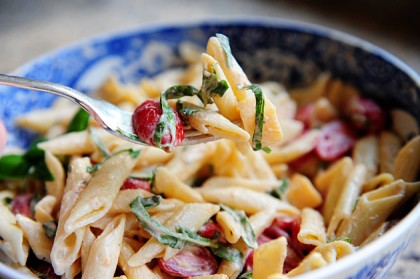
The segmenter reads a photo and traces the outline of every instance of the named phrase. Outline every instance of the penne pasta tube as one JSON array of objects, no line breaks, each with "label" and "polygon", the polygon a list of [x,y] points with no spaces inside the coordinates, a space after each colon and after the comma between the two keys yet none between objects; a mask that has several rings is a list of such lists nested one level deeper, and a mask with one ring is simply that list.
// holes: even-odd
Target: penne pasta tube
[{"label": "penne pasta tube", "polygon": [[324,223],[323,216],[317,211],[311,208],[303,208],[301,218],[301,223],[299,231],[297,235],[297,239],[302,243],[317,246],[324,244],[327,240],[325,224]]},{"label": "penne pasta tube", "polygon": [[127,152],[122,152],[113,156],[104,162],[102,166],[91,179],[85,189],[83,190],[65,222],[64,229],[66,233],[70,233],[76,230],[94,222],[102,217],[108,212],[124,181],[128,176],[135,164],[135,159]]},{"label": "penne pasta tube", "polygon": [[39,148],[50,152],[55,155],[80,155],[93,153],[96,149],[95,143],[92,140],[90,136],[88,131],[83,131],[79,132],[75,132],[64,134],[44,142],[39,143],[38,146]]},{"label": "penne pasta tube", "polygon": [[[214,96],[214,101],[218,108],[221,114],[228,119],[232,121],[238,120],[240,116],[238,108],[238,102],[234,94],[233,90],[231,86],[229,87],[222,96],[217,96],[219,95]],[[211,56],[205,53],[201,54],[201,59],[203,66],[204,70],[210,73],[215,73],[219,81],[223,80],[227,81],[227,79],[220,64]]]},{"label": "penne pasta tube", "polygon": [[342,161],[337,162],[337,165],[331,167],[335,171],[331,171],[330,174],[331,180],[328,187],[328,191],[324,202],[322,211],[324,216],[324,219],[327,225],[329,224],[339,200],[342,195],[343,187],[345,185],[350,173],[354,168],[353,163],[351,159],[342,159]]},{"label": "penne pasta tube", "polygon": [[361,191],[364,181],[366,174],[366,167],[358,163],[352,170],[343,186],[332,216],[327,229],[327,236],[329,240],[335,239],[335,235],[338,228],[343,221],[349,218],[353,210]]},{"label": "penne pasta tube", "polygon": [[107,225],[105,229],[96,239],[91,246],[88,259],[83,273],[81,278],[113,278],[117,265],[118,260],[120,253],[125,224],[125,215],[121,214],[112,220],[112,222]]},{"label": "penne pasta tube", "polygon": [[229,243],[235,243],[240,239],[242,230],[240,224],[236,222],[232,216],[232,215],[225,211],[221,211],[217,213],[216,217],[216,221],[221,227],[223,231],[224,235],[226,239]]},{"label": "penne pasta tube", "polygon": [[[18,226],[17,221],[15,217],[3,203],[0,203],[0,216],[3,216],[0,219],[0,250],[14,263],[16,263],[22,266],[25,266],[28,257],[29,251],[29,245],[27,241],[24,237],[22,229]],[[12,193],[6,193],[3,190],[2,195],[4,197],[13,197]]]},{"label": "penne pasta tube", "polygon": [[271,152],[264,155],[268,163],[273,164],[288,163],[306,154],[312,150],[315,146],[318,140],[320,133],[320,131],[314,129],[309,131],[305,133],[288,144],[280,147],[273,147]]},{"label": "penne pasta tube", "polygon": [[254,250],[253,261],[253,272],[252,277],[255,279],[265,279],[271,275],[283,272],[283,265],[287,255],[287,239],[283,236],[276,239],[263,244]]},{"label": "penne pasta tube", "polygon": [[349,237],[354,245],[358,246],[374,231],[381,225],[403,199],[406,191],[404,183],[402,180],[398,180],[390,184],[364,194],[359,198],[355,208],[350,217],[343,222],[338,229],[337,236],[338,238]]},{"label": "penne pasta tube", "polygon": [[65,185],[65,172],[63,167],[60,161],[49,151],[45,151],[45,162],[54,179],[53,181],[46,181],[45,183],[47,194],[55,197],[57,203],[55,206],[56,209],[58,209],[60,204],[64,189]]},{"label": "penne pasta tube", "polygon": [[402,179],[408,182],[414,182],[419,177],[420,169],[420,135],[413,138],[400,149],[395,160],[394,165],[394,170],[393,174],[396,179]]},{"label": "penne pasta tube", "polygon": [[220,192],[219,189],[201,189],[200,192],[205,200],[209,202],[215,203],[219,203],[227,205],[233,208],[243,210],[247,213],[252,214],[256,213],[262,210],[271,209],[281,212],[293,215],[298,215],[299,213],[298,209],[291,205],[266,194],[247,189],[242,188],[238,187],[229,187]]},{"label": "penne pasta tube", "polygon": [[155,191],[159,193],[163,193],[166,197],[170,198],[174,198],[182,201],[187,203],[196,202],[202,202],[204,201],[199,192],[194,189],[181,181],[166,168],[164,167],[160,167],[156,170],[155,177],[155,184],[154,182]]},{"label": "penne pasta tube", "polygon": [[299,209],[302,209],[307,207],[311,208],[315,208],[321,205],[322,201],[322,197],[320,193],[316,190],[309,178],[303,175],[296,173],[291,178],[290,183],[286,190],[284,194],[285,199],[291,204]]},{"label": "penne pasta tube", "polygon": [[37,258],[50,263],[50,255],[52,247],[52,239],[48,238],[45,234],[42,223],[36,222],[29,218],[21,214],[17,214],[16,219],[19,226],[22,230],[24,236],[27,240],[32,250]]},{"label": "penne pasta tube", "polygon": [[65,232],[64,225],[74,205],[78,199],[80,194],[85,187],[91,176],[86,170],[89,165],[90,167],[90,160],[86,157],[82,158],[76,157],[70,161],[66,185],[62,198],[56,233],[53,244],[50,257],[55,273],[59,275],[63,275],[68,270],[72,264],[79,256],[79,251],[82,244],[83,238],[85,231],[84,227],[69,233]]},{"label": "penne pasta tube", "polygon": [[398,152],[401,147],[401,141],[399,137],[395,134],[389,131],[384,131],[379,134],[378,140],[378,147],[379,167],[380,173],[393,173],[394,167],[394,162]]},{"label": "penne pasta tube", "polygon": [[251,179],[239,177],[233,177],[215,176],[206,180],[202,186],[202,188],[222,189],[228,187],[239,187],[248,189],[260,192],[266,192],[270,191],[275,188],[278,187],[281,182],[277,180],[261,179]]},{"label": "penne pasta tube", "polygon": [[[216,205],[207,203],[188,203],[178,209],[163,225],[170,230],[174,230],[178,227],[183,227],[192,231],[195,232],[200,228],[215,214],[219,211],[220,207]],[[155,238],[151,238],[129,259],[128,264],[133,267],[141,266],[149,262],[166,249],[166,245],[160,244]]]},{"label": "penne pasta tube", "polygon": [[353,148],[353,152],[352,156],[355,164],[363,164],[366,168],[366,178],[369,179],[373,177],[377,174],[378,170],[378,140],[374,135],[370,135],[357,140]]}]

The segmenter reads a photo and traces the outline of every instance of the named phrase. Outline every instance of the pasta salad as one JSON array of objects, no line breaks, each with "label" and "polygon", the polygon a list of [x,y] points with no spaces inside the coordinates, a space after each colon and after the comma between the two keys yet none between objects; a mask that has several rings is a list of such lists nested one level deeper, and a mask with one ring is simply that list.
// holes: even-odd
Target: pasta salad
[{"label": "pasta salad", "polygon": [[[112,76],[95,92],[98,96],[134,113],[133,123],[138,137],[153,146],[140,146],[121,140],[101,130],[86,112],[60,99],[50,109],[33,111],[16,119],[16,124],[41,134],[26,151],[11,153],[6,148],[0,160],[0,260],[30,276],[45,278],[248,278],[263,279],[288,278],[332,264],[351,254],[380,236],[392,225],[393,216],[403,204],[410,202],[420,191],[419,170],[420,138],[417,123],[410,115],[400,110],[386,111],[374,101],[361,96],[357,89],[324,72],[309,86],[297,89],[287,89],[274,80],[252,85],[230,51],[228,38],[220,34],[209,39],[205,54],[188,44],[180,46],[180,52],[189,67],[168,70],[152,78],[144,78],[137,84],[122,84]],[[221,139],[213,142],[189,146],[180,146],[185,126]],[[7,131],[0,129],[3,140]]]}]

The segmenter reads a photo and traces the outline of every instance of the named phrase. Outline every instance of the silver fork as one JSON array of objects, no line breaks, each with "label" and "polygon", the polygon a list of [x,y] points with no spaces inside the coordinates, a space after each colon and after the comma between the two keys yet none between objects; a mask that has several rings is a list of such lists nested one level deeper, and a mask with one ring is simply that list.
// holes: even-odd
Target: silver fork
[{"label": "silver fork", "polygon": [[[89,96],[69,87],[63,85],[50,82],[1,74],[0,75],[0,85],[4,85],[9,86],[41,91],[58,95],[67,99],[77,104],[87,111],[97,122],[100,126],[112,134],[122,139],[138,144],[145,145],[149,145],[138,138],[133,129],[132,120],[133,113],[128,111],[123,110],[112,104],[106,101]],[[217,139],[217,138],[211,135],[201,133],[191,128],[187,128],[185,131],[185,138],[181,145],[191,145],[213,141]]]}]

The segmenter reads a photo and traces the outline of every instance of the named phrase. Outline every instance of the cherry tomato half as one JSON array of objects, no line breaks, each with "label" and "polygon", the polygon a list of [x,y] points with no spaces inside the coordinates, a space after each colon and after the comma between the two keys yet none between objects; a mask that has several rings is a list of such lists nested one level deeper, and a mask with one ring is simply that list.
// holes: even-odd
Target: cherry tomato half
[{"label": "cherry tomato half", "polygon": [[339,158],[345,154],[354,146],[355,138],[351,130],[344,122],[339,120],[335,120],[330,122],[323,125],[321,129],[321,134],[315,149],[316,154],[318,155],[320,159],[327,161],[333,161]]},{"label": "cherry tomato half", "polygon": [[30,207],[30,203],[33,196],[33,194],[23,193],[25,194],[19,194],[13,198],[12,205],[12,213],[15,214],[21,214],[26,216],[27,217],[32,218],[32,213]]},{"label": "cherry tomato half", "polygon": [[372,133],[376,133],[380,132],[383,128],[385,123],[385,114],[382,108],[376,103],[372,100],[357,96],[350,98],[346,105],[345,110],[345,114],[355,128],[360,130],[364,132]]},{"label": "cherry tomato half", "polygon": [[120,189],[120,190],[133,189],[142,189],[151,192],[150,181],[145,180],[137,178],[127,178],[124,182]]},{"label": "cherry tomato half", "polygon": [[166,273],[173,276],[184,277],[209,275],[214,274],[217,270],[218,264],[215,258],[212,254],[207,248],[198,246],[186,246],[177,254],[173,257],[167,260],[158,259],[158,264],[161,269]]},{"label": "cherry tomato half", "polygon": [[[135,111],[132,118],[134,129],[139,138],[145,142],[153,146],[157,146],[154,140],[154,134],[158,123],[162,114],[162,109],[159,102],[155,100],[147,100],[141,104]],[[181,119],[178,112],[174,111],[176,118],[176,130],[175,135],[174,146],[181,144],[184,138],[184,127]],[[172,141],[172,137],[168,130],[163,135],[161,142],[163,144],[168,144]]]}]

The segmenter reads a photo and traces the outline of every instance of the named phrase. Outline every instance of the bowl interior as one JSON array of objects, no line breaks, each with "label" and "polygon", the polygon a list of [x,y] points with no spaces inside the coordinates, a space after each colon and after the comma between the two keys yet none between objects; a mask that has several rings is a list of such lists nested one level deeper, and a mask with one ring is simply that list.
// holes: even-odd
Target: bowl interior
[{"label": "bowl interior", "polygon": [[[141,77],[154,75],[171,67],[183,65],[178,48],[181,43],[190,42],[205,47],[209,37],[221,32],[229,37],[233,54],[238,60],[252,82],[271,80],[279,81],[289,87],[297,87],[310,83],[320,72],[329,71],[333,76],[355,85],[364,94],[375,99],[386,107],[402,108],[410,113],[420,122],[420,77],[396,58],[384,51],[363,41],[335,31],[311,25],[275,20],[238,20],[229,22],[206,22],[172,26],[164,25],[138,29],[90,38],[58,50],[33,61],[17,70],[13,74],[60,83],[87,93],[94,90],[112,73],[124,82],[137,82]],[[8,87],[0,87],[0,118],[4,121],[9,132],[8,145],[12,146],[27,147],[34,135],[27,131],[14,126],[13,121],[15,117],[28,111],[49,106],[57,96],[49,94]]]}]

